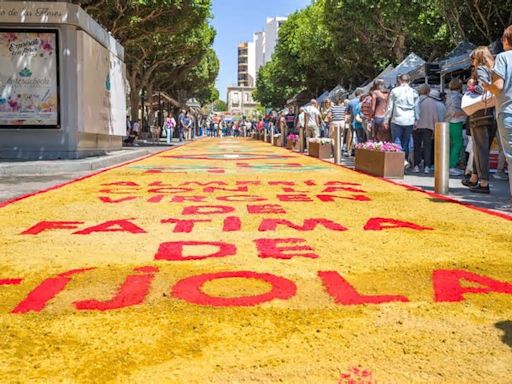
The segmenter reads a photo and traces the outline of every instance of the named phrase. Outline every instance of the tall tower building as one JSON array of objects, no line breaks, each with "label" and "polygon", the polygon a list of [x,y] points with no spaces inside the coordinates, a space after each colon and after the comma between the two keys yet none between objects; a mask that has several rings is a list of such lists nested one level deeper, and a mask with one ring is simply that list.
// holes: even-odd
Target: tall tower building
[{"label": "tall tower building", "polygon": [[256,70],[255,42],[245,42],[238,45],[238,80],[237,82],[238,86],[253,87],[255,86]]}]

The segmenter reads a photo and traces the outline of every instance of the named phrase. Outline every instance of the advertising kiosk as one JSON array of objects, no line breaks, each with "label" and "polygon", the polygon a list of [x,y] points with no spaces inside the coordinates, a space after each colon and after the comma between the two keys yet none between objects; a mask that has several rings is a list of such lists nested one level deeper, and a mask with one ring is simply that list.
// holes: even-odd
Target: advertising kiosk
[{"label": "advertising kiosk", "polygon": [[61,2],[3,1],[0,5],[0,158],[24,160],[47,159],[72,159],[98,155],[121,148],[123,138],[126,134],[126,101],[124,51],[122,46],[105,30],[77,5]]}]

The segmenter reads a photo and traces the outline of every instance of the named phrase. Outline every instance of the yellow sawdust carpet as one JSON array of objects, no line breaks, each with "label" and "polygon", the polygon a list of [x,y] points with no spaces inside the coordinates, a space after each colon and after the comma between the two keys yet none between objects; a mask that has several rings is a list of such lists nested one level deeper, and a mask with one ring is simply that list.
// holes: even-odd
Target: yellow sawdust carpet
[{"label": "yellow sawdust carpet", "polygon": [[207,139],[165,152],[7,204],[0,208],[0,382],[47,382],[106,383],[110,382],[175,383],[512,383],[512,221],[504,215],[498,216],[249,139]]}]

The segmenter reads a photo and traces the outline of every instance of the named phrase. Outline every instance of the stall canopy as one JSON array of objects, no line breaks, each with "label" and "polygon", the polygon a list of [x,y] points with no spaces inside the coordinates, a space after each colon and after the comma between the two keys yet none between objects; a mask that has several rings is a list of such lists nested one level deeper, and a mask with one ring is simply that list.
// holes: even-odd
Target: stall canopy
[{"label": "stall canopy", "polygon": [[339,97],[343,97],[347,95],[348,93],[348,92],[343,86],[339,85],[329,92],[328,97],[330,100],[334,100]]},{"label": "stall canopy", "polygon": [[385,80],[386,86],[391,87],[395,86],[397,82],[397,77],[403,74],[408,74],[413,71],[425,65],[425,61],[414,53],[412,53],[404,59],[400,64],[390,71],[379,77]]},{"label": "stall canopy", "polygon": [[439,64],[441,69],[441,75],[467,70],[471,67],[470,52],[477,47],[475,45],[467,41],[462,41],[450,52],[441,60],[439,60]]},{"label": "stall canopy", "polygon": [[301,91],[293,97],[291,99],[287,100],[287,105],[303,105],[309,102],[314,96],[311,92],[305,89]]},{"label": "stall canopy", "polygon": [[326,100],[328,99],[329,93],[328,91],[327,91],[323,93],[316,99],[318,104],[320,105],[321,104]]}]

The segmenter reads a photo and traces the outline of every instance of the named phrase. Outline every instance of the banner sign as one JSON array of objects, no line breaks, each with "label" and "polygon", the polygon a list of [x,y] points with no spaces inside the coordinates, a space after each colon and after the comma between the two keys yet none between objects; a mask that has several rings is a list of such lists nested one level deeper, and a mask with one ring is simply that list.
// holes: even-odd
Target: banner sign
[{"label": "banner sign", "polygon": [[0,128],[59,128],[59,83],[58,70],[59,66],[58,57],[58,31],[45,29],[35,30],[4,29],[0,31]]}]

